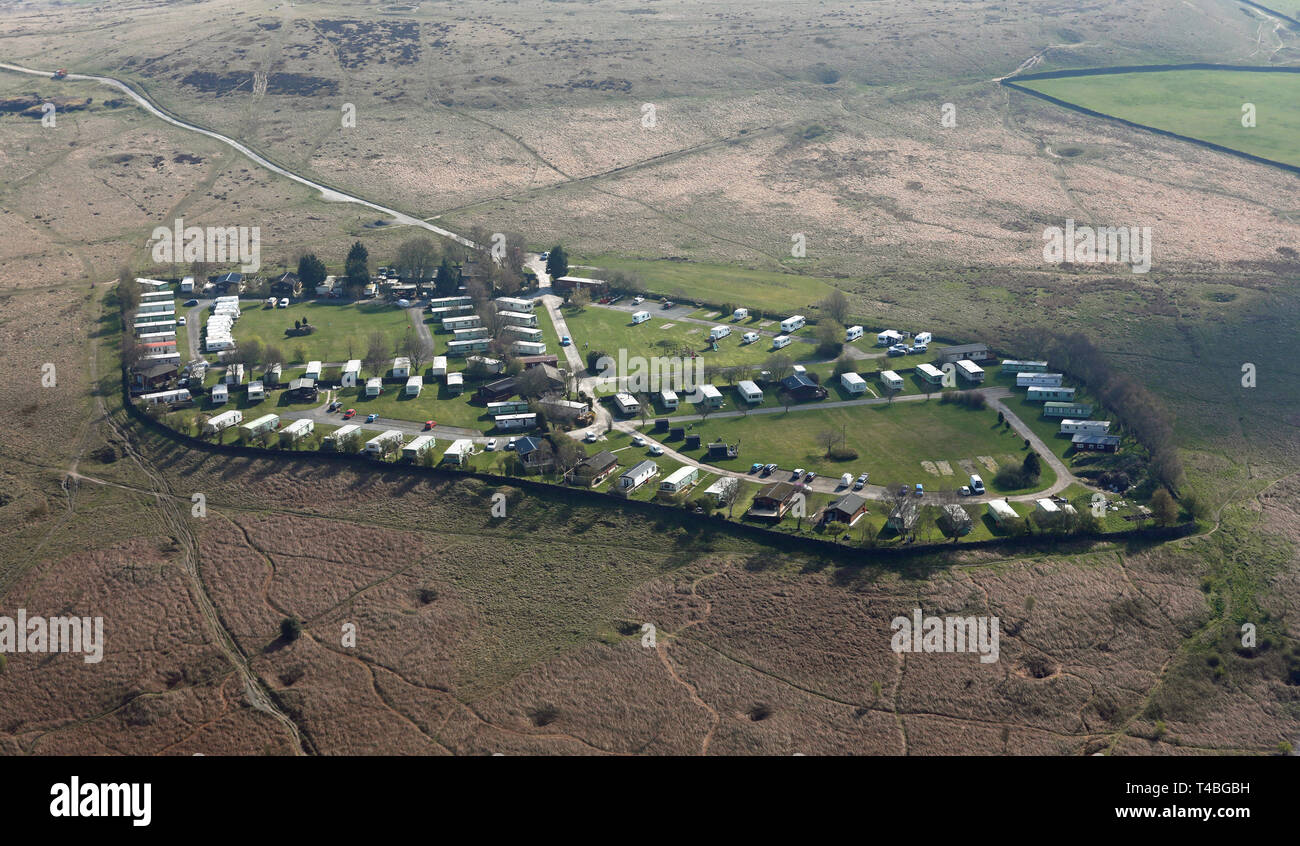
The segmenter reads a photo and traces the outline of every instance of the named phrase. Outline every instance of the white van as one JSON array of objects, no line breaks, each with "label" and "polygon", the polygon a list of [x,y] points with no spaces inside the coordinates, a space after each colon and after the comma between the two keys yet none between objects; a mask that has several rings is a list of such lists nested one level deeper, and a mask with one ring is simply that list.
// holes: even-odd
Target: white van
[{"label": "white van", "polygon": [[840,483],[840,487],[851,487],[853,483],[854,477],[849,473],[845,473],[841,476]]},{"label": "white van", "polygon": [[635,312],[632,316],[632,324],[638,324],[649,321],[651,316],[649,312],[644,310]]},{"label": "white van", "polygon": [[742,335],[742,344],[748,344],[753,343],[759,340],[760,334],[757,332],[750,331]]},{"label": "white van", "polygon": [[985,487],[981,477],[979,475],[971,474],[969,481],[969,485],[973,494],[977,495],[981,495],[985,493]]},{"label": "white van", "polygon": [[730,326],[721,325],[712,327],[709,335],[710,339],[715,341],[728,336],[731,334],[731,330]]},{"label": "white van", "polygon": [[791,344],[793,340],[787,335],[780,335],[773,339],[772,349],[781,349]]},{"label": "white van", "polygon": [[863,327],[859,325],[855,325],[847,328],[845,338],[846,343],[855,341],[863,337],[864,332]]}]

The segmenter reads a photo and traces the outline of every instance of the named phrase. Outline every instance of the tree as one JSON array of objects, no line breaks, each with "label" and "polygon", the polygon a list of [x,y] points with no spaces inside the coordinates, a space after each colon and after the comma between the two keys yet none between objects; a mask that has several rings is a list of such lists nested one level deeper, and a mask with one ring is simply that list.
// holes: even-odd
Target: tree
[{"label": "tree", "polygon": [[1022,471],[1025,476],[1028,483],[1036,481],[1041,476],[1041,461],[1037,452],[1031,451],[1025,455],[1022,465]]},{"label": "tree", "polygon": [[455,295],[459,289],[460,283],[460,272],[452,267],[445,255],[435,273],[434,284],[439,295],[445,297]]},{"label": "tree", "polygon": [[302,632],[302,625],[299,619],[293,616],[282,619],[280,626],[280,630],[281,636],[284,640],[292,642],[298,639]]},{"label": "tree", "polygon": [[846,353],[839,356],[835,361],[832,373],[833,379],[838,379],[844,374],[850,372],[854,372],[856,367],[854,359]]},{"label": "tree", "polygon": [[427,237],[416,237],[405,241],[399,245],[394,263],[400,276],[407,279],[423,280],[432,278],[438,267],[439,252],[435,243]]},{"label": "tree", "polygon": [[372,332],[369,336],[367,350],[363,362],[368,372],[375,376],[382,376],[387,369],[388,353],[388,343],[382,332]]},{"label": "tree", "polygon": [[591,298],[590,290],[583,286],[577,286],[569,292],[568,302],[578,311],[583,311],[590,302]]},{"label": "tree", "polygon": [[850,303],[843,291],[835,289],[819,305],[823,312],[833,321],[841,325],[849,323],[849,313]]},{"label": "tree", "polygon": [[370,274],[368,262],[368,250],[358,241],[353,244],[348,253],[345,263],[345,274],[350,295],[355,297],[359,290],[370,282]]},{"label": "tree", "polygon": [[777,396],[778,401],[782,406],[787,413],[794,401],[794,397],[792,393],[784,389],[779,389]]},{"label": "tree", "polygon": [[824,429],[817,434],[816,442],[825,449],[825,456],[829,457],[831,453],[844,439],[844,435],[842,430],[832,429]]},{"label": "tree", "polygon": [[314,253],[306,253],[299,259],[297,267],[297,274],[305,289],[313,291],[319,285],[323,283],[327,275],[324,263],[320,261]]},{"label": "tree", "polygon": [[768,359],[764,365],[764,369],[769,371],[771,381],[778,382],[790,375],[793,371],[794,362],[789,356],[782,354],[775,354]]},{"label": "tree", "polygon": [[586,457],[586,453],[582,446],[574,439],[565,435],[553,436],[553,445],[557,470],[562,474],[570,470]]},{"label": "tree", "polygon": [[841,324],[833,320],[822,320],[816,327],[814,334],[818,342],[818,354],[828,357],[839,354],[843,346],[844,328]]},{"label": "tree", "polygon": [[429,343],[417,333],[409,332],[404,338],[403,353],[410,361],[412,374],[417,376],[423,365],[432,358],[433,350]]},{"label": "tree", "polygon": [[122,312],[126,314],[133,312],[138,308],[141,298],[141,292],[140,287],[129,267],[124,266],[119,269],[117,283],[117,292]]},{"label": "tree", "polygon": [[557,244],[549,252],[546,264],[546,272],[553,280],[568,275],[569,267],[569,263],[567,253],[562,246]]},{"label": "tree", "polygon": [[1177,505],[1167,488],[1159,487],[1150,499],[1150,506],[1156,525],[1165,526],[1171,525],[1176,522],[1179,510]]},{"label": "tree", "polygon": [[941,509],[936,518],[936,523],[937,527],[942,534],[956,543],[961,535],[961,530],[968,525],[952,514],[946,509]]}]

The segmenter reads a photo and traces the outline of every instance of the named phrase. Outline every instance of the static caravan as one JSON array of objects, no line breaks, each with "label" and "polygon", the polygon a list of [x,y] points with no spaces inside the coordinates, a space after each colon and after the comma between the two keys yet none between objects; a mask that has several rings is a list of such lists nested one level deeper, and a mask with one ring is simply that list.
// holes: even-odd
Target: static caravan
[{"label": "static caravan", "polygon": [[772,349],[774,350],[783,348],[790,345],[792,343],[792,339],[787,335],[782,334],[773,339]]},{"label": "static caravan", "polygon": [[306,437],[312,433],[314,429],[314,424],[312,420],[308,419],[299,419],[292,422],[281,430],[281,438],[282,442],[294,443]]},{"label": "static caravan", "polygon": [[533,428],[536,424],[536,419],[537,415],[534,413],[524,413],[520,414],[504,415],[497,416],[494,420],[497,429],[501,431],[518,431]]},{"label": "static caravan", "polygon": [[460,341],[454,340],[449,342],[447,351],[449,356],[465,356],[471,353],[478,352],[485,352],[489,350],[491,343],[491,339],[478,339],[474,340],[464,340]]},{"label": "static caravan", "polygon": [[433,377],[445,376],[447,373],[447,356],[436,356],[433,359],[430,369],[429,375]]},{"label": "static caravan", "polygon": [[723,398],[721,393],[713,384],[704,384],[699,386],[697,393],[699,400],[706,408],[715,409],[722,408],[724,404]]},{"label": "static caravan", "polygon": [[1070,401],[1074,399],[1075,389],[1066,387],[1029,387],[1027,391],[1027,400],[1033,402],[1060,401]]},{"label": "static caravan", "polygon": [[878,346],[891,346],[903,342],[903,335],[895,330],[890,329],[878,333],[876,344]]},{"label": "static caravan", "polygon": [[400,448],[404,439],[402,432],[395,430],[387,430],[366,442],[364,451],[373,456],[382,456],[395,449]]},{"label": "static caravan", "polygon": [[709,338],[713,341],[719,340],[728,336],[731,334],[731,327],[723,325],[719,325],[713,327],[710,331]]},{"label": "static caravan", "polygon": [[423,380],[421,376],[416,375],[408,377],[405,386],[405,395],[408,396],[418,397],[422,391]]},{"label": "static caravan", "polygon": [[247,390],[247,400],[250,402],[259,402],[265,400],[265,391],[263,382],[260,380],[254,380],[249,382]]},{"label": "static caravan", "polygon": [[237,410],[229,410],[213,416],[208,420],[204,427],[205,434],[214,434],[241,423],[243,419],[242,411]]},{"label": "static caravan", "polygon": [[1048,361],[1031,361],[1006,359],[1001,362],[1001,370],[1005,373],[1016,373],[1045,372],[1048,367]]},{"label": "static caravan", "polygon": [[459,315],[463,315],[467,312],[473,312],[473,305],[456,305],[454,306],[430,307],[428,311],[431,317],[437,318],[440,322],[445,318]]},{"label": "static caravan", "polygon": [[719,506],[724,505],[731,494],[739,485],[739,480],[733,477],[721,477],[705,490],[705,494],[715,497],[716,502]]},{"label": "static caravan", "polygon": [[135,279],[136,283],[147,289],[160,289],[168,286],[170,284],[164,280],[160,280],[148,278],[136,277]]},{"label": "static caravan", "polygon": [[250,422],[244,424],[240,426],[240,432],[250,437],[258,436],[266,432],[274,431],[279,425],[280,419],[278,415],[274,414],[266,414]]},{"label": "static caravan", "polygon": [[529,402],[520,400],[489,402],[486,406],[488,413],[494,416],[514,414],[527,413],[529,409]]},{"label": "static caravan", "polygon": [[147,405],[152,405],[169,404],[191,400],[191,393],[186,389],[176,389],[173,390],[151,393],[141,395],[140,399]]},{"label": "static caravan", "polygon": [[1072,436],[1072,445],[1076,451],[1094,451],[1115,452],[1119,450],[1121,443],[1121,436],[1115,435],[1079,432]]},{"label": "static caravan", "polygon": [[193,276],[185,276],[180,283],[180,293],[193,293],[195,286],[195,281]]},{"label": "static caravan", "polygon": [[133,331],[138,335],[148,334],[160,331],[175,331],[176,325],[176,321],[171,319],[165,320],[139,319],[133,324]]},{"label": "static caravan", "polygon": [[534,301],[530,299],[510,297],[499,297],[494,301],[498,311],[505,312],[523,312],[530,313],[534,311]]},{"label": "static caravan", "polygon": [[497,316],[503,325],[508,325],[521,326],[533,328],[537,327],[537,316],[530,312],[500,311]]},{"label": "static caravan", "polygon": [[420,435],[415,438],[408,444],[402,447],[402,458],[413,463],[418,462],[423,455],[431,450],[436,445],[435,437],[431,435]]},{"label": "static caravan", "polygon": [[1013,519],[1018,519],[1019,515],[1006,500],[994,500],[987,503],[988,514],[996,525],[1001,526],[1008,520]]},{"label": "static caravan", "polygon": [[679,402],[678,394],[671,390],[665,389],[659,392],[659,400],[662,407],[667,410],[674,410],[678,408]]},{"label": "static caravan", "polygon": [[391,371],[392,377],[396,379],[407,379],[410,375],[410,359],[406,357],[398,357],[393,360]]},{"label": "static caravan", "polygon": [[858,373],[852,372],[847,372],[842,374],[840,378],[841,384],[846,391],[851,394],[856,395],[865,393],[868,387],[866,382]]},{"label": "static caravan", "polygon": [[916,374],[924,381],[932,385],[941,386],[943,379],[943,372],[929,363],[923,363],[918,365],[915,369]]},{"label": "static caravan", "polygon": [[955,367],[958,374],[968,381],[976,383],[983,382],[985,375],[985,371],[971,360],[964,359],[956,362]]},{"label": "static caravan", "polygon": [[365,389],[365,395],[368,397],[374,397],[382,394],[382,379],[378,377],[373,377],[366,380]]},{"label": "static caravan", "polygon": [[620,490],[627,492],[634,490],[659,473],[659,468],[655,462],[646,460],[629,469],[619,476],[617,484]]},{"label": "static caravan", "polygon": [[[475,327],[471,328],[453,330],[453,340],[457,341],[476,340],[486,339],[490,337],[489,330],[485,327]],[[522,328],[520,327],[506,327],[509,328]]]},{"label": "static caravan", "polygon": [[277,385],[281,383],[283,369],[281,364],[276,363],[267,367],[264,374],[264,380],[271,385]]},{"label": "static caravan", "polygon": [[904,385],[904,379],[892,369],[880,372],[879,377],[881,382],[887,389],[897,391],[902,389]]},{"label": "static caravan", "polygon": [[464,388],[463,375],[459,372],[453,372],[445,374],[447,392],[453,396],[461,394]]},{"label": "static caravan", "polygon": [[749,311],[745,308],[738,308],[733,311],[732,318],[733,321],[741,321],[747,319],[749,316]]},{"label": "static caravan", "polygon": [[1054,402],[1050,401],[1045,403],[1043,414],[1046,417],[1076,418],[1088,418],[1093,411],[1093,406],[1087,403],[1069,402]]},{"label": "static caravan", "polygon": [[1035,501],[1035,514],[1040,521],[1048,523],[1057,521],[1063,516],[1063,509],[1053,500],[1049,498],[1043,498]]},{"label": "static caravan", "polygon": [[650,312],[642,310],[632,314],[632,324],[640,324],[649,321],[651,317]]},{"label": "static caravan", "polygon": [[915,344],[926,345],[932,342],[933,338],[932,333],[927,331],[915,334],[913,340]]},{"label": "static caravan", "polygon": [[698,468],[691,466],[683,466],[661,481],[659,488],[662,492],[673,493],[678,493],[689,488],[698,481],[699,473]]},{"label": "static caravan", "polygon": [[512,348],[515,353],[522,355],[545,355],[547,347],[545,343],[526,341],[515,341]]},{"label": "static caravan", "polygon": [[1074,434],[1078,433],[1103,435],[1108,433],[1110,421],[1065,419],[1060,424],[1059,434]]},{"label": "static caravan", "polygon": [[744,401],[751,403],[761,403],[764,399],[764,392],[751,380],[743,380],[737,383],[736,388],[738,393]]},{"label": "static caravan", "polygon": [[[318,360],[314,360],[308,362],[304,376],[306,378],[310,378],[320,382],[322,371],[322,362]],[[357,362],[359,372],[361,362]]]},{"label": "static caravan", "polygon": [[322,447],[333,450],[338,450],[351,439],[358,436],[361,430],[359,425],[353,424],[348,424],[341,427],[323,439]]},{"label": "static caravan", "polygon": [[806,318],[802,315],[794,315],[781,321],[780,325],[780,329],[783,334],[793,333],[806,325]]},{"label": "static caravan", "polygon": [[[360,382],[362,361],[356,359],[352,359],[347,361],[344,365],[340,384],[345,387],[354,387]],[[309,365],[307,378],[311,378]],[[314,361],[313,364],[319,364]]]},{"label": "static caravan", "polygon": [[467,439],[456,439],[448,448],[444,453],[442,458],[442,462],[463,466],[468,459],[473,453],[473,444],[471,440]]},{"label": "static caravan", "polygon": [[210,398],[214,405],[222,405],[228,402],[229,396],[229,391],[228,386],[223,383],[217,383],[211,390]]},{"label": "static caravan", "polygon": [[1063,380],[1063,374],[1059,373],[1035,372],[1018,372],[1016,376],[1016,387],[1061,387]]},{"label": "static caravan", "polygon": [[430,309],[445,307],[466,306],[472,307],[473,301],[472,297],[468,295],[429,299],[429,303]]},{"label": "static caravan", "polygon": [[441,326],[441,330],[445,332],[452,332],[458,329],[476,328],[482,325],[481,319],[476,315],[466,315],[468,316],[446,317],[442,319]]},{"label": "static caravan", "polygon": [[630,394],[623,392],[618,392],[613,398],[613,402],[619,413],[625,416],[630,416],[639,413],[640,409],[640,403]]},{"label": "static caravan", "polygon": [[758,341],[761,336],[758,332],[751,331],[743,334],[741,340],[742,344],[749,344]]},{"label": "static caravan", "polygon": [[[507,326],[504,331],[516,339],[533,342],[542,342],[544,335],[541,329],[518,326]],[[480,331],[478,330],[461,330],[464,331]]]},{"label": "static caravan", "polygon": [[845,335],[845,342],[847,343],[855,341],[863,337],[864,331],[863,327],[859,325],[847,327]]},{"label": "static caravan", "polygon": [[245,369],[243,363],[236,363],[229,366],[226,371],[224,380],[227,385],[239,385],[243,383]]},{"label": "static caravan", "polygon": [[148,345],[164,343],[170,341],[174,345],[176,338],[176,333],[173,329],[172,331],[160,331],[140,334],[137,340],[141,345]]},{"label": "static caravan", "polygon": [[166,290],[157,290],[153,291],[148,291],[141,294],[141,303],[170,302],[174,299],[172,293]]}]

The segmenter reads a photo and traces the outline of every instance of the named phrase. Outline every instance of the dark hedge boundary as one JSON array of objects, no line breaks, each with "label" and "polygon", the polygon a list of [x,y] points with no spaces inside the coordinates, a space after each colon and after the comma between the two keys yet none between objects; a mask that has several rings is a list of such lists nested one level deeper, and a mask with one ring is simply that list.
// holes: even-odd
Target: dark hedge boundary
[{"label": "dark hedge boundary", "polygon": [[[1031,535],[956,543],[916,544],[901,548],[856,547],[814,537],[792,535],[752,524],[717,518],[699,518],[679,508],[648,501],[625,500],[584,488],[565,487],[525,478],[497,476],[473,471],[456,471],[406,464],[384,463],[382,472],[452,481],[467,477],[493,484],[515,486],[547,500],[575,501],[598,508],[614,507],[638,512],[654,519],[693,520],[707,533],[721,531],[786,551],[807,554],[818,554],[855,565],[879,561],[907,561],[954,551],[992,549],[1025,552],[1084,551],[1095,542],[1124,542],[1141,545],[1189,536],[1197,531],[1195,521],[1168,527],[1137,528],[1120,532],[1058,535]],[[211,453],[270,460],[282,455],[293,460],[342,463],[374,471],[378,463],[364,455],[317,451],[280,451],[234,444],[215,444],[177,431],[149,417],[130,398],[128,378],[124,370],[122,380],[122,396],[129,415],[146,428],[185,447]]]},{"label": "dark hedge boundary", "polygon": [[[1229,65],[1206,63],[1187,63],[1164,65],[1116,66],[1101,68],[1052,71],[1022,75],[1001,80],[1002,85],[1078,113],[1115,122],[1128,127],[1197,145],[1201,147],[1281,169],[1300,176],[1300,167],[1262,157],[1200,139],[1141,124],[1094,110],[1054,97],[1019,84],[1015,80],[1019,81],[1136,73],[1147,73],[1186,70],[1216,70],[1267,73],[1300,73],[1300,67],[1272,67]],[[1285,18],[1299,26],[1300,22]]]}]

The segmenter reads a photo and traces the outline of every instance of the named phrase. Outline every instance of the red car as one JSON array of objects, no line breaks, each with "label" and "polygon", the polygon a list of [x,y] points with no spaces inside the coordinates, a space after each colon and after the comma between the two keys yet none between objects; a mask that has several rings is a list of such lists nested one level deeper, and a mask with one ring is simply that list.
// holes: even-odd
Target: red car
[{"label": "red car", "polygon": [[424,430],[430,430],[436,426],[437,424],[435,420],[426,420],[424,426]]},{"label": "red car", "polygon": [[355,409],[349,408],[343,415],[343,419],[352,419],[356,413]]}]

